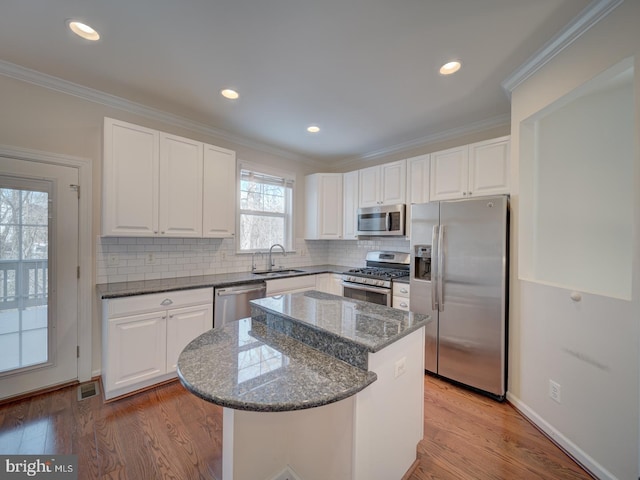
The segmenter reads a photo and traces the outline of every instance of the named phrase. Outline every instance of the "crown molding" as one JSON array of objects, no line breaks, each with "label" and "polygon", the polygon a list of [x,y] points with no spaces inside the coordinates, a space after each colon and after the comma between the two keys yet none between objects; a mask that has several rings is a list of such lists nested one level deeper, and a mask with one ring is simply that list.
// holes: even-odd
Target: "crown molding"
[{"label": "crown molding", "polygon": [[210,136],[242,146],[273,155],[315,166],[325,165],[324,163],[261,142],[255,141],[218,129],[206,125],[175,114],[151,107],[117,96],[78,84],[6,61],[0,59],[0,74],[15,79],[95,103],[103,105],[188,130]]},{"label": "crown molding", "polygon": [[601,20],[617,7],[625,0],[593,0],[585,9],[539,50],[528,59],[515,71],[500,84],[507,95],[510,98],[514,89],[550,61],[563,50],[570,45],[587,31]]},{"label": "crown molding", "polygon": [[501,115],[465,125],[461,127],[451,129],[415,139],[371,152],[366,154],[349,158],[333,162],[333,166],[338,164],[342,167],[356,164],[363,161],[369,161],[395,154],[424,147],[434,143],[448,140],[471,134],[478,133],[497,127],[510,125],[510,113]]}]

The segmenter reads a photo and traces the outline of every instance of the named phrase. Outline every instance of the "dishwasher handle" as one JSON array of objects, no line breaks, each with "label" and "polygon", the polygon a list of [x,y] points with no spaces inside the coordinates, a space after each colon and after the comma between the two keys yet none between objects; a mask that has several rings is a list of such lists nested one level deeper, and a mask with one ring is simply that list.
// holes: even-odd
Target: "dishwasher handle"
[{"label": "dishwasher handle", "polygon": [[266,283],[261,283],[263,284],[234,287],[223,288],[215,290],[217,296],[228,296],[241,295],[249,293],[254,292],[266,291]]}]

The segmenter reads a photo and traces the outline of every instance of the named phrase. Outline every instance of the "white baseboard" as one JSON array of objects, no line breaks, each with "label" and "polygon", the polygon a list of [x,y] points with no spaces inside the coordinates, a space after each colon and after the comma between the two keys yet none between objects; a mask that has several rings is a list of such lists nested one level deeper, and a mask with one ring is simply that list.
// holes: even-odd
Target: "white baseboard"
[{"label": "white baseboard", "polygon": [[287,465],[287,467],[282,471],[274,476],[269,478],[268,480],[302,480],[291,468],[291,467]]},{"label": "white baseboard", "polygon": [[579,463],[584,468],[597,478],[603,480],[619,480],[612,473],[607,470],[584,451],[545,420],[532,409],[517,397],[509,392],[507,392],[507,400],[524,416],[536,426]]}]

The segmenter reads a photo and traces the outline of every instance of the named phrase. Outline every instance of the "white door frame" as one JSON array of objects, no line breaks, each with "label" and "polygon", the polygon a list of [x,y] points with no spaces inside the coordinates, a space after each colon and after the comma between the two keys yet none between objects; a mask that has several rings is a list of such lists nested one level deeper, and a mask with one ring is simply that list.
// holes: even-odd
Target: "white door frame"
[{"label": "white door frame", "polygon": [[79,239],[78,245],[80,276],[78,283],[78,344],[79,348],[78,369],[78,380],[82,382],[90,380],[92,376],[92,341],[93,307],[92,294],[94,286],[92,228],[92,160],[84,158],[2,145],[0,145],[0,156],[32,162],[58,165],[78,168],[80,191],[78,217]]}]

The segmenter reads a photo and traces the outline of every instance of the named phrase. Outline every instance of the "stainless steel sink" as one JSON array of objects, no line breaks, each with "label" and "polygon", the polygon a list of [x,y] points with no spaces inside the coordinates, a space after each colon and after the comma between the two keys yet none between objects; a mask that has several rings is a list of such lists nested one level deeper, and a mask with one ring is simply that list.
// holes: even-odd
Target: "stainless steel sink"
[{"label": "stainless steel sink", "polygon": [[283,269],[279,270],[274,270],[256,271],[252,272],[253,274],[263,276],[279,276],[292,274],[297,273],[304,273],[304,270],[290,269]]}]

